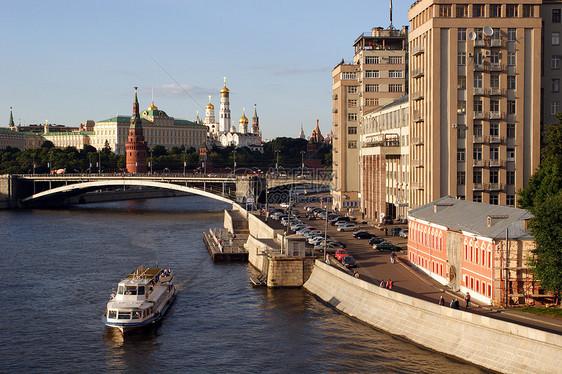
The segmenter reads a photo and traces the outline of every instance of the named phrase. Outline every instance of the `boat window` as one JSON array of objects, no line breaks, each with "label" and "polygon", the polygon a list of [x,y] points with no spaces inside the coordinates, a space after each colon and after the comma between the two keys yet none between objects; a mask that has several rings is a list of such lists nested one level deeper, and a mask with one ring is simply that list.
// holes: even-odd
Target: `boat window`
[{"label": "boat window", "polygon": [[123,295],[124,293],[124,288],[123,286],[119,286],[118,289],[118,295]]},{"label": "boat window", "polygon": [[109,310],[108,313],[108,318],[113,319],[117,318],[117,311],[113,310]]},{"label": "boat window", "polygon": [[129,312],[119,311],[118,315],[118,319],[131,319],[131,312]]},{"label": "boat window", "polygon": [[126,286],[126,295],[137,295],[137,287],[135,286]]},{"label": "boat window", "polygon": [[134,311],[132,317],[133,315],[133,319],[140,319],[141,317],[141,312],[139,311]]},{"label": "boat window", "polygon": [[139,286],[138,289],[138,293],[139,295],[143,295],[145,292],[145,287],[143,286]]}]

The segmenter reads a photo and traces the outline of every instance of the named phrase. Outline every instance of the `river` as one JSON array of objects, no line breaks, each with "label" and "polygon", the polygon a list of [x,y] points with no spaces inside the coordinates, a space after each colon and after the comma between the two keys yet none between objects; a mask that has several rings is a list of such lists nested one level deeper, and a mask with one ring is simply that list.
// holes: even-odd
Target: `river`
[{"label": "river", "polygon": [[[222,226],[225,204],[196,196],[84,205],[58,210],[0,211],[0,269],[4,285],[0,290],[4,326],[0,331],[0,372],[7,373],[181,373],[185,372],[282,373],[338,372],[399,373],[477,373],[483,370],[420,347],[364,325],[326,306],[302,289],[278,289],[252,288],[248,280],[253,268],[245,264],[213,264],[204,246],[201,232]],[[118,281],[139,265],[156,264],[174,269],[179,290],[177,298],[162,323],[153,328],[125,337],[104,326],[100,320],[110,294]]]}]

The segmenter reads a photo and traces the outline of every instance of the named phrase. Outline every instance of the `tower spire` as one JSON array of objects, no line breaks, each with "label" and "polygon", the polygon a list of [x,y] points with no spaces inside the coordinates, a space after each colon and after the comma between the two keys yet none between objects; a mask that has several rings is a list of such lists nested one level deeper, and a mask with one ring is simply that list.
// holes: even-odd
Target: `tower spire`
[{"label": "tower spire", "polygon": [[393,30],[395,29],[393,25],[392,19],[393,17],[393,13],[392,15],[393,11],[392,0],[390,0],[390,24],[388,28],[389,30]]},{"label": "tower spire", "polygon": [[9,127],[11,128],[15,127],[14,121],[13,118],[12,107],[10,107],[10,114]]}]

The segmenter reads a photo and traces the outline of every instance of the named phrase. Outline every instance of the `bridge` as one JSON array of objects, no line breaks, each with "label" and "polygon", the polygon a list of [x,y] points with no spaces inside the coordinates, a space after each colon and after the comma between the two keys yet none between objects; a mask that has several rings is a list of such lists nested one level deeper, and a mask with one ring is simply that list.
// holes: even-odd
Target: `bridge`
[{"label": "bridge", "polygon": [[61,206],[83,201],[80,197],[95,192],[152,189],[169,190],[189,194],[195,194],[228,203],[265,203],[268,193],[283,188],[287,191],[294,186],[301,186],[301,188],[312,188],[316,186],[329,186],[331,182],[331,177],[322,174],[316,175],[308,175],[302,178],[292,175],[280,177],[263,174],[238,175],[228,174],[167,174],[65,174],[59,175],[41,174],[4,175],[0,176],[0,209],[51,206]]}]

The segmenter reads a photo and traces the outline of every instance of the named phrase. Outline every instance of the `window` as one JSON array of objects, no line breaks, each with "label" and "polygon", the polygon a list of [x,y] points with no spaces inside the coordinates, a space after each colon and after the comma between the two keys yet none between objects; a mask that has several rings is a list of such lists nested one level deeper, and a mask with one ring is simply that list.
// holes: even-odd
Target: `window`
[{"label": "window", "polygon": [[493,64],[499,64],[500,62],[501,57],[501,53],[498,51],[492,51],[490,58],[490,63]]},{"label": "window", "polygon": [[559,113],[560,111],[560,102],[558,101],[552,101],[551,104],[551,115],[555,115]]},{"label": "window", "polygon": [[466,112],[466,101],[463,100],[459,100],[457,106],[457,113],[460,114],[465,114]]},{"label": "window", "polygon": [[507,88],[510,89],[516,89],[516,77],[514,76],[508,75],[507,78]]},{"label": "window", "polygon": [[556,46],[560,45],[560,32],[552,32],[552,45]]},{"label": "window", "polygon": [[465,139],[466,137],[466,129],[465,125],[459,125],[457,129],[457,138],[460,139]]},{"label": "window", "polygon": [[473,133],[474,137],[482,137],[482,128],[483,128],[481,123],[474,123],[473,128]]},{"label": "window", "polygon": [[473,107],[474,112],[481,113],[482,113],[483,109],[483,101],[481,100],[474,100],[474,109]]},{"label": "window", "polygon": [[353,149],[357,148],[357,141],[355,140],[353,141],[349,141],[348,144],[348,148]]},{"label": "window", "polygon": [[508,148],[507,151],[507,161],[515,161],[515,149],[513,148]]},{"label": "window", "polygon": [[365,64],[379,64],[379,56],[366,56],[365,60]]},{"label": "window", "polygon": [[357,121],[357,113],[348,113],[347,118],[348,121]]},{"label": "window", "polygon": [[516,53],[514,52],[508,52],[507,61],[507,65],[510,66],[515,66],[516,62]]},{"label": "window", "polygon": [[464,148],[460,148],[458,149],[457,150],[457,161],[460,162],[465,162],[465,150]]},{"label": "window", "polygon": [[356,80],[356,73],[354,72],[342,72],[341,75],[341,79],[344,80]]},{"label": "window", "polygon": [[353,108],[357,107],[357,99],[348,99],[348,108]]},{"label": "window", "polygon": [[474,88],[482,88],[483,80],[483,78],[482,73],[475,73],[474,76]]},{"label": "window", "polygon": [[355,126],[352,126],[348,127],[348,134],[357,134],[357,127]]},{"label": "window", "polygon": [[475,170],[473,173],[473,183],[476,184],[481,184],[482,182],[482,171],[480,170]]},{"label": "window", "polygon": [[466,183],[465,177],[465,173],[464,171],[461,171],[457,172],[457,185],[465,185]]},{"label": "window", "polygon": [[401,61],[403,61],[401,56],[393,56],[389,57],[389,64],[400,64],[404,63]]},{"label": "window", "polygon": [[490,147],[490,160],[499,160],[499,148],[496,146],[492,146],[494,147]]},{"label": "window", "polygon": [[379,71],[377,70],[366,70],[365,74],[365,78],[379,78]]},{"label": "window", "polygon": [[474,28],[474,31],[476,35],[476,40],[478,41],[482,41],[484,36],[483,32],[483,28]]},{"label": "window", "polygon": [[389,84],[389,92],[402,92],[402,84]]},{"label": "window", "polygon": [[439,17],[451,17],[452,15],[452,5],[448,4],[443,5],[443,4],[439,6]]},{"label": "window", "polygon": [[475,193],[473,197],[473,201],[476,202],[482,202],[482,197],[481,193]]},{"label": "window", "polygon": [[366,98],[365,101],[365,105],[368,106],[378,106],[379,104],[379,99],[377,98]]},{"label": "window", "polygon": [[494,112],[498,113],[500,111],[499,104],[499,100],[490,100],[490,112]]},{"label": "window", "polygon": [[482,146],[475,146],[473,150],[473,160],[479,161],[482,160]]},{"label": "window", "polygon": [[551,68],[554,69],[560,69],[560,64],[561,56],[559,55],[553,55],[552,57],[551,64]]},{"label": "window", "polygon": [[497,193],[492,193],[494,194],[490,194],[490,204],[493,205],[499,205],[499,197]]},{"label": "window", "polygon": [[458,42],[466,42],[466,28],[459,28],[458,31]]},{"label": "window", "polygon": [[515,124],[507,124],[507,137],[512,139],[515,138]]},{"label": "window", "polygon": [[473,5],[473,17],[485,17],[485,5],[483,4],[477,4]]},{"label": "window", "polygon": [[[499,124],[497,123],[491,123],[490,126],[490,136],[495,136],[495,137],[499,136]],[[499,106],[499,101],[498,104]]]},{"label": "window", "polygon": [[506,176],[506,180],[507,184],[512,185],[516,184],[515,183],[515,171],[507,171]]},{"label": "window", "polygon": [[552,12],[552,22],[555,23],[560,23],[561,21],[561,9],[553,9]]},{"label": "window", "polygon": [[466,76],[458,76],[457,88],[460,89],[466,89]]},{"label": "window", "polygon": [[491,88],[499,88],[500,80],[500,78],[498,74],[491,74],[490,77],[490,84]]},{"label": "window", "polygon": [[515,206],[515,195],[507,195],[506,198],[506,205],[511,206]]},{"label": "window", "polygon": [[559,78],[556,78],[552,79],[552,92],[560,92],[560,80]]},{"label": "window", "polygon": [[356,94],[358,91],[358,87],[356,86],[348,86],[347,89],[347,93],[352,94]]},{"label": "window", "polygon": [[508,114],[515,114],[516,110],[515,100],[508,100],[507,103],[507,110]]},{"label": "window", "polygon": [[508,28],[508,41],[516,41],[516,29],[514,28]]},{"label": "window", "polygon": [[523,5],[523,17],[534,17],[534,7],[535,6],[526,4],[527,5]]},{"label": "window", "polygon": [[496,170],[491,170],[490,173],[490,183],[494,184],[498,184],[499,182],[499,172]]},{"label": "window", "polygon": [[377,84],[366,84],[365,87],[365,91],[368,92],[379,92],[379,85]]},{"label": "window", "polygon": [[516,4],[507,4],[506,7],[506,16],[509,17],[518,17],[518,5]]},{"label": "window", "polygon": [[456,17],[461,18],[468,17],[468,5],[462,4],[457,4],[456,9]]},{"label": "window", "polygon": [[403,71],[399,70],[390,70],[389,73],[389,78],[403,78]]},{"label": "window", "polygon": [[466,65],[466,52],[459,52],[458,55],[458,64],[459,66],[463,66]]},{"label": "window", "polygon": [[501,17],[501,5],[499,4],[491,4],[490,7],[490,17],[494,17],[497,18]]}]

